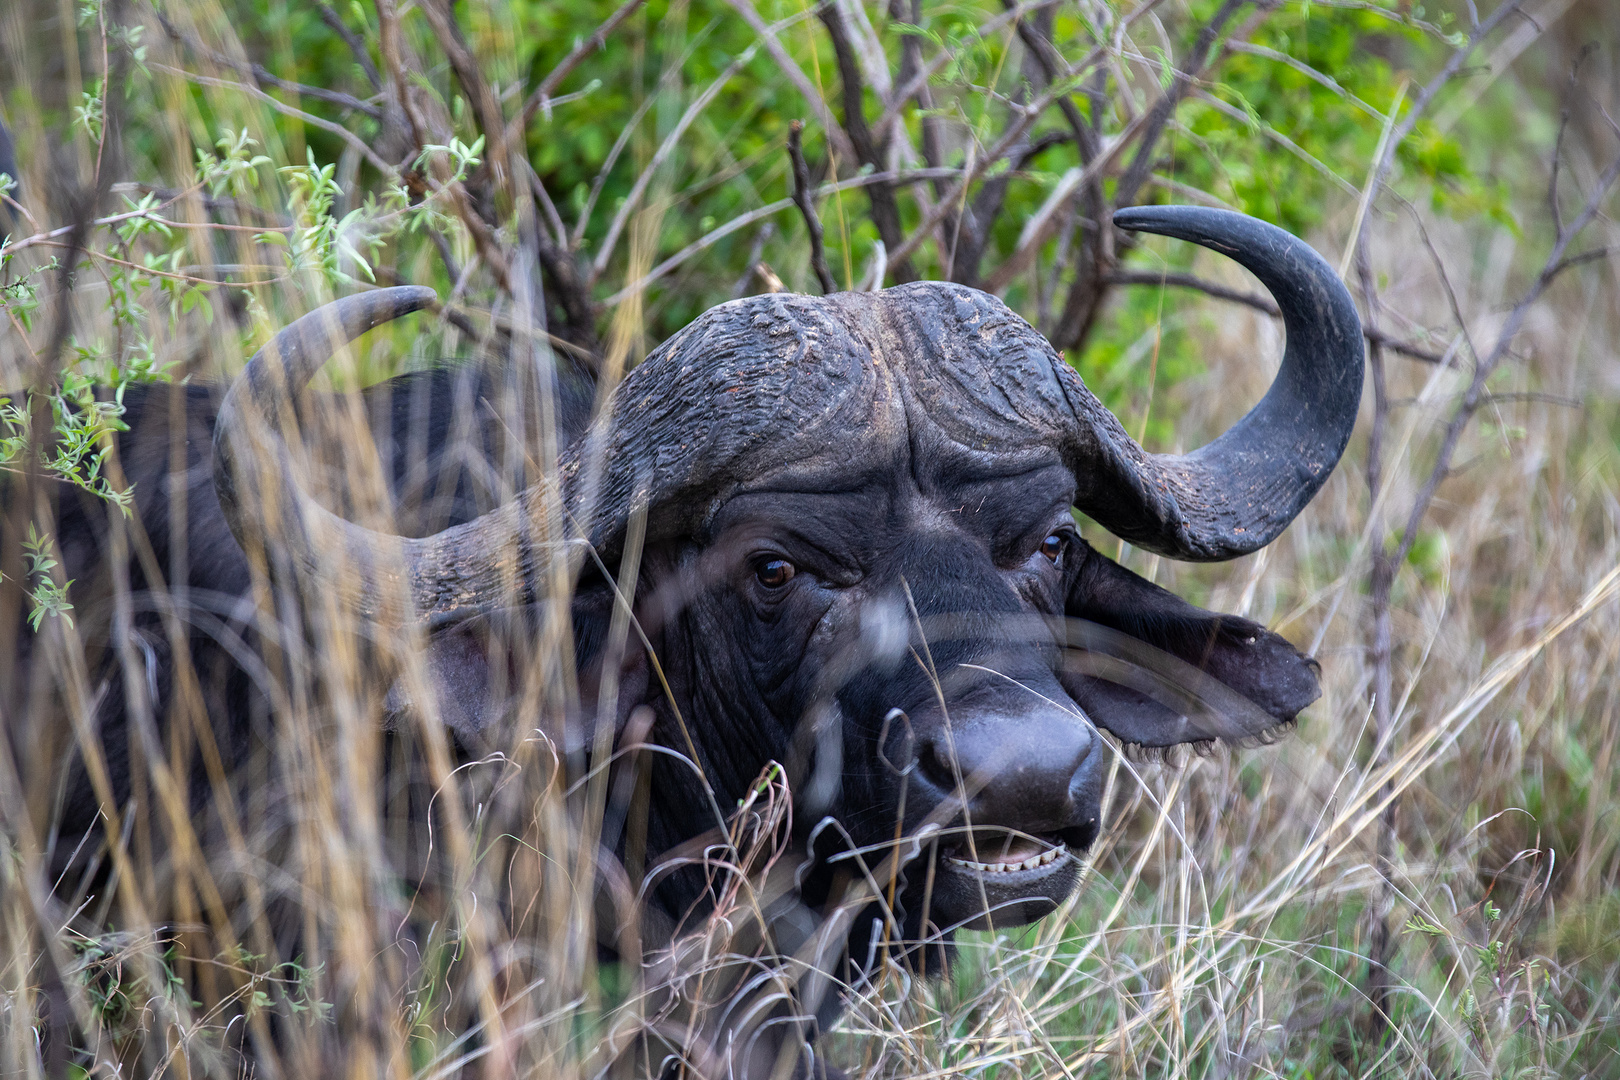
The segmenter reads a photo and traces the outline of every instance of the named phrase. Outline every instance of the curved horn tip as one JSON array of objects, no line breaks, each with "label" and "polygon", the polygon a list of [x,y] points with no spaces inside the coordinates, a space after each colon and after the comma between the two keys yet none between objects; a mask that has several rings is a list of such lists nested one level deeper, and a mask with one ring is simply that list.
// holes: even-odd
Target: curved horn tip
[{"label": "curved horn tip", "polygon": [[402,285],[388,287],[352,295],[333,302],[338,305],[350,306],[363,311],[367,320],[373,325],[378,325],[437,304],[438,300],[437,292],[430,287],[418,285]]},{"label": "curved horn tip", "polygon": [[430,287],[419,285],[399,285],[376,290],[377,294],[390,297],[401,315],[416,311],[438,302],[437,291]]},{"label": "curved horn tip", "polygon": [[[437,291],[424,286],[402,285],[351,294],[322,305],[282,328],[252,356],[243,371],[233,380],[218,409],[213,436],[214,485],[228,525],[240,545],[250,524],[237,488],[236,462],[246,460],[253,451],[250,445],[237,446],[247,438],[242,429],[244,412],[257,413],[261,419],[275,417],[279,408],[300,391],[340,346],[383,324],[438,303]],[[293,517],[301,523],[287,531],[289,537],[299,537],[302,521],[326,512],[295,484],[291,485]],[[286,449],[279,434],[271,429],[272,452],[285,461]]]},{"label": "curved horn tip", "polygon": [[437,304],[438,296],[434,288],[418,285],[400,285],[371,290],[340,297],[308,312],[286,328],[290,330],[305,323],[324,323],[333,318],[352,337],[374,327]]},{"label": "curved horn tip", "polygon": [[[1363,386],[1363,340],[1355,303],[1332,267],[1305,241],[1279,227],[1235,211],[1200,205],[1129,206],[1114,213],[1112,220],[1119,228],[1170,236],[1220,252],[1252,271],[1276,300],[1285,327],[1286,343],[1279,372],[1263,400],[1216,440],[1188,455],[1144,456],[1142,463],[1124,468],[1128,474],[1146,470],[1152,482],[1173,496],[1175,516],[1147,527],[1126,515],[1119,520],[1127,539],[1173,558],[1201,561],[1228,559],[1254,550],[1272,541],[1318,492],[1343,453],[1355,423]],[[1108,507],[1099,508],[1081,507],[1109,528]],[[1141,477],[1127,474],[1119,487],[1129,492],[1142,486]]]},{"label": "curved horn tip", "polygon": [[381,325],[438,303],[437,293],[429,287],[405,284],[343,296],[317,307],[280,329],[250,360],[247,373],[260,392],[264,392],[262,368],[274,362],[285,366],[291,381],[301,386],[342,345]]},{"label": "curved horn tip", "polygon": [[1204,206],[1182,205],[1144,205],[1118,209],[1111,219],[1118,228],[1175,237],[1210,247],[1210,240],[1217,241],[1217,250],[1226,250],[1229,245],[1254,245],[1263,240],[1298,243],[1298,238],[1278,226],[1239,211]]}]

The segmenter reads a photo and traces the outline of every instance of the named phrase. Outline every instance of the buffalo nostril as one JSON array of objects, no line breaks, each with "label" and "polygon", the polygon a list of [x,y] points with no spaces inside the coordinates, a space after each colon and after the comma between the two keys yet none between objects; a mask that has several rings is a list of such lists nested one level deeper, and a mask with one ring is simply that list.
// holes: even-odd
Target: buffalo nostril
[{"label": "buffalo nostril", "polygon": [[[964,809],[975,826],[996,827],[1037,835],[1054,834],[1080,827],[1087,818],[1095,818],[1100,771],[1097,741],[1090,730],[1070,714],[1054,710],[964,712],[954,717],[952,726],[933,729],[918,738],[917,774],[943,798],[964,799]],[[1075,837],[1082,848],[1089,837],[1083,828]]]},{"label": "buffalo nostril", "polygon": [[965,767],[954,749],[953,741],[946,737],[925,740],[920,746],[915,760],[925,779],[934,786],[944,792],[955,792],[971,772],[971,767]]}]

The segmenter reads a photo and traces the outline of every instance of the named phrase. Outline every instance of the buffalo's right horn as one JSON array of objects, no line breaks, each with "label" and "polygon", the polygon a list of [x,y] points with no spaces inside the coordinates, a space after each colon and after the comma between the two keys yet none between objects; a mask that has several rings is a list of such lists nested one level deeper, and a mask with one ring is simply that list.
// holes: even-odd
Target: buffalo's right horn
[{"label": "buffalo's right horn", "polygon": [[1352,299],[1332,268],[1305,242],[1279,228],[1240,213],[1203,207],[1162,206],[1122,209],[1113,216],[1116,226],[1188,240],[1228,255],[1252,272],[1275,297],[1285,326],[1286,346],[1279,373],[1262,401],[1214,442],[1183,456],[1146,453],[1094,400],[1080,404],[1082,433],[1089,460],[1082,463],[1080,508],[1116,535],[1165,556],[1186,561],[1230,560],[1271,543],[1317,493],[1343,453],[1356,419],[1363,382],[1363,344],[1360,324]]},{"label": "buffalo's right horn", "polygon": [[476,519],[423,538],[407,538],[368,530],[329,511],[297,484],[288,449],[279,432],[292,425],[292,400],[339,348],[371,328],[434,304],[437,295],[426,287],[400,286],[343,297],[301,317],[277,333],[252,359],[228,391],[220,410],[214,437],[214,484],[228,524],[245,551],[259,543],[355,613],[384,622],[406,598],[412,609],[403,618],[427,619],[495,606],[518,585],[533,590],[537,575],[545,573],[534,558],[543,545],[528,541],[534,524],[531,512],[538,488]]}]

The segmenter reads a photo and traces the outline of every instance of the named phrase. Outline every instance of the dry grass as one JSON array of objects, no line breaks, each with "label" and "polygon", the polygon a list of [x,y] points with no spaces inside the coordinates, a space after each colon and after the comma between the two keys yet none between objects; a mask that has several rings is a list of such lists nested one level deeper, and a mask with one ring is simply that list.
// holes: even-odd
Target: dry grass
[{"label": "dry grass", "polygon": [[[1086,883],[1060,914],[1022,932],[966,935],[953,977],[941,982],[886,962],[824,1044],[834,1062],[861,1076],[1421,1077],[1620,1077],[1620,680],[1620,298],[1613,256],[1561,279],[1533,305],[1393,584],[1392,726],[1380,746],[1373,718],[1369,572],[1433,470],[1441,433],[1469,383],[1469,345],[1484,353],[1549,250],[1547,215],[1526,206],[1523,231],[1426,218],[1432,252],[1404,212],[1374,213],[1367,247],[1389,326],[1438,328],[1431,347],[1460,357],[1448,368],[1390,355],[1381,502],[1374,507],[1365,477],[1373,405],[1336,476],[1289,532],[1264,553],[1218,567],[1182,567],[1128,552],[1127,563],[1203,605],[1253,616],[1310,648],[1321,661],[1324,695],[1285,743],[1167,765],[1118,760]],[[108,855],[118,883],[64,906],[43,873],[52,792],[27,759],[7,761],[0,847],[0,1074],[36,1077],[69,1031],[76,1075],[233,1076],[244,1040],[258,1048],[261,1075],[597,1077],[605,1070],[636,1074],[711,1020],[758,952],[760,911],[782,886],[778,842],[788,796],[764,783],[715,853],[730,921],[697,926],[640,979],[631,883],[595,855],[609,775],[565,776],[552,752],[570,733],[541,725],[483,760],[458,765],[430,716],[403,739],[448,825],[432,838],[439,860],[409,888],[398,852],[410,790],[369,799],[399,779],[375,722],[380,689],[337,611],[321,639],[303,645],[262,612],[251,617],[275,642],[270,680],[285,688],[266,724],[278,739],[257,768],[276,790],[233,789],[247,832],[190,817],[162,739],[141,746],[136,796],[116,810],[124,838]],[[1166,299],[1197,326],[1208,374],[1156,392],[1182,446],[1200,445],[1263,393],[1281,341],[1275,324],[1255,311],[1178,294]],[[53,694],[6,715],[46,744],[98,753],[82,722],[95,660],[61,620],[48,619],[32,655]],[[541,715],[559,715],[572,685],[563,627],[541,627],[515,691]],[[1387,1029],[1368,1000],[1370,942],[1380,922],[1394,931]],[[1590,191],[1614,149],[1601,125],[1577,139],[1565,176]],[[231,370],[238,342],[191,321],[166,344],[208,347],[215,369]],[[659,218],[633,218],[627,281],[651,265]],[[1313,239],[1336,263],[1357,212],[1348,200]],[[616,364],[632,353],[640,307],[627,304],[609,342]],[[1528,144],[1517,177],[1527,205],[1546,176]],[[803,976],[791,963],[752,991],[763,1001]],[[288,917],[315,947],[284,955]],[[1613,221],[1599,217],[1588,246],[1619,241]],[[600,966],[597,943],[612,941],[625,960]],[[1380,852],[1383,812],[1395,806],[1391,845]],[[1211,257],[1198,270],[1217,280],[1229,270]],[[1525,75],[1526,100],[1553,79]]]}]

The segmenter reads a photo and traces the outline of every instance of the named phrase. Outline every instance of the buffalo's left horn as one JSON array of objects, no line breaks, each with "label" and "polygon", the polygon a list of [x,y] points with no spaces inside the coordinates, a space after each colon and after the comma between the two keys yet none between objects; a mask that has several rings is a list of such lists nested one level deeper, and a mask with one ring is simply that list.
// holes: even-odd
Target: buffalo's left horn
[{"label": "buffalo's left horn", "polygon": [[1231,559],[1263,547],[1281,533],[1324,484],[1346,446],[1356,419],[1363,382],[1363,336],[1353,301],[1333,270],[1308,244],[1277,227],[1236,212],[1188,205],[1120,209],[1112,220],[1122,228],[1177,237],[1223,253],[1250,270],[1275,297],[1285,326],[1286,346],[1279,373],[1262,401],[1214,442],[1183,456],[1147,454],[1095,401],[1078,403],[1082,443],[1079,508],[1115,534],[1145,548],[1185,562]]},{"label": "buffalo's left horn", "polygon": [[291,424],[293,399],[339,348],[368,330],[433,304],[437,295],[426,287],[402,286],[343,297],[301,317],[277,333],[252,359],[228,391],[220,410],[214,436],[214,484],[228,524],[246,552],[262,546],[275,562],[281,558],[351,612],[386,621],[407,597],[413,609],[402,617],[422,619],[489,607],[520,583],[532,591],[538,576],[530,562],[539,546],[520,542],[529,534],[530,499],[509,503],[477,519],[423,538],[407,538],[368,530],[327,510],[297,484],[288,449],[279,432]]}]

